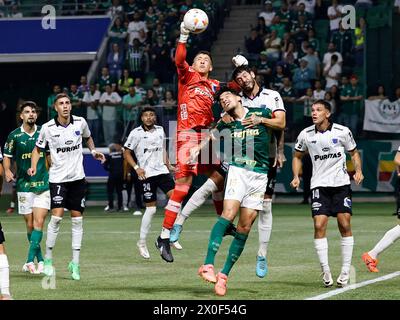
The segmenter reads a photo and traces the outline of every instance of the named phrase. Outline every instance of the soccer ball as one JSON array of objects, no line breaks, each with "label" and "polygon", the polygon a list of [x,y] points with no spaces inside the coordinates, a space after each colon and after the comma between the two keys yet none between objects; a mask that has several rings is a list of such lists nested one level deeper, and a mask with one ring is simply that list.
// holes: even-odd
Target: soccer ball
[{"label": "soccer ball", "polygon": [[196,9],[191,9],[187,11],[185,15],[183,20],[185,28],[186,27],[192,33],[198,34],[203,32],[206,30],[209,23],[209,20],[207,15],[203,10],[195,8]]}]

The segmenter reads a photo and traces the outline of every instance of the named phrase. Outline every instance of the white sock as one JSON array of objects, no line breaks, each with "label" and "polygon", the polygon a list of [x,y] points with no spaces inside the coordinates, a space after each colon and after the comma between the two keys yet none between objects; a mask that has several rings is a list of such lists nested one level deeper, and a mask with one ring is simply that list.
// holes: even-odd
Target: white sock
[{"label": "white sock", "polygon": [[62,220],[62,217],[59,217],[52,215],[50,221],[48,225],[47,232],[46,247],[46,251],[45,258],[48,259],[52,259],[52,251],[55,245],[55,244],[60,227],[60,224]]},{"label": "white sock", "polygon": [[163,226],[160,237],[162,238],[160,239],[169,239],[170,237],[170,229],[168,229],[164,227]]},{"label": "white sock", "polygon": [[15,202],[11,201],[10,204],[10,208],[15,208]]},{"label": "white sock", "polygon": [[122,194],[123,202],[122,200],[123,206],[123,208],[128,207],[129,207],[128,200],[128,195],[127,190],[123,189],[125,190],[122,190]]},{"label": "white sock", "polygon": [[83,217],[73,217],[71,218],[72,228],[72,262],[78,264],[79,264],[80,251],[83,235]]},{"label": "white sock", "polygon": [[9,265],[7,257],[8,256],[4,254],[0,254],[0,293],[4,295],[10,295],[9,286]]},{"label": "white sock", "polygon": [[353,236],[349,236],[351,237],[341,237],[341,243],[342,263],[342,268],[341,272],[343,272],[349,274],[350,270],[353,248],[354,244],[354,240]]},{"label": "white sock", "polygon": [[147,236],[147,235],[150,230],[151,226],[151,222],[153,217],[156,212],[156,208],[155,206],[153,207],[146,207],[146,209],[142,218],[140,229],[140,241],[145,243]]},{"label": "white sock", "polygon": [[216,192],[218,188],[217,187],[213,180],[209,178],[191,197],[188,201],[185,206],[180,213],[179,213],[175,222],[177,224],[183,225],[183,224],[193,211],[200,207],[207,199],[211,193]]},{"label": "white sock", "polygon": [[378,242],[372,250],[367,253],[374,259],[376,259],[379,254],[385,250],[390,246],[398,239],[400,238],[400,225],[396,225],[395,227],[386,232],[382,239]]},{"label": "white sock", "polygon": [[258,222],[259,243],[258,256],[266,257],[267,253],[268,246],[271,234],[272,228],[273,217],[272,216],[272,199],[265,199],[263,203],[263,210],[259,211]]},{"label": "white sock", "polygon": [[326,237],[324,238],[318,239],[314,239],[314,245],[318,256],[322,271],[325,272],[330,272],[330,270],[328,262],[328,242]]}]

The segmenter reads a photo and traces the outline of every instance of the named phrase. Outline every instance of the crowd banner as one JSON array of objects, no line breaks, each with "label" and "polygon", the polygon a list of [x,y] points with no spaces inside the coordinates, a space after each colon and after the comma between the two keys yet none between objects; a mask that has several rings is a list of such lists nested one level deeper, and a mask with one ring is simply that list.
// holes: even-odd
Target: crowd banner
[{"label": "crowd banner", "polygon": [[369,131],[388,133],[400,133],[400,99],[393,102],[387,99],[383,100],[365,100],[365,109],[364,122],[363,129]]}]

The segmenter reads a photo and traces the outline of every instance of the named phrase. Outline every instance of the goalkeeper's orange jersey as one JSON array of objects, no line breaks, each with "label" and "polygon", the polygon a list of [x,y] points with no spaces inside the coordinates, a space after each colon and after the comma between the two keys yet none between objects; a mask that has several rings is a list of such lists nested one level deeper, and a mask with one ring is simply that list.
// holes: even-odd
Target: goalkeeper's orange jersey
[{"label": "goalkeeper's orange jersey", "polygon": [[178,103],[177,126],[177,132],[192,129],[199,129],[207,127],[214,121],[212,107],[214,100],[213,95],[220,88],[220,83],[218,80],[210,79],[202,76],[190,66],[186,61],[186,48],[185,43],[178,42],[175,59],[178,73]]}]

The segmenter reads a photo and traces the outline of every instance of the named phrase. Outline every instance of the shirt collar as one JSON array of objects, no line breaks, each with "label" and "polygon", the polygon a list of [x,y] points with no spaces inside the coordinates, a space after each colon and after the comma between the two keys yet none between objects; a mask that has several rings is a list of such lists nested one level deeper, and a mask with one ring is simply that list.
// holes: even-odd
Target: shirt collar
[{"label": "shirt collar", "polygon": [[259,86],[259,90],[256,95],[252,98],[251,98],[243,92],[243,96],[251,100],[255,99],[256,97],[260,95],[263,89],[263,87]]},{"label": "shirt collar", "polygon": [[[329,125],[327,129],[325,130],[328,131],[328,130],[331,131],[332,129],[333,123],[331,122],[329,122]],[[315,129],[315,133],[319,132],[319,131],[316,126],[315,124],[314,129]]]},{"label": "shirt collar", "polygon": [[35,128],[33,132],[34,133],[29,133],[24,130],[23,126],[22,124],[20,128],[23,133],[25,133],[30,136],[33,136],[37,130],[37,127],[35,123],[34,128]]},{"label": "shirt collar", "polygon": [[[54,119],[56,125],[59,126],[63,126],[63,127],[65,126],[61,124],[58,120],[58,116],[55,116]],[[74,116],[70,115],[70,121],[66,126],[70,125],[68,124],[73,124],[74,122],[73,117]]]}]

